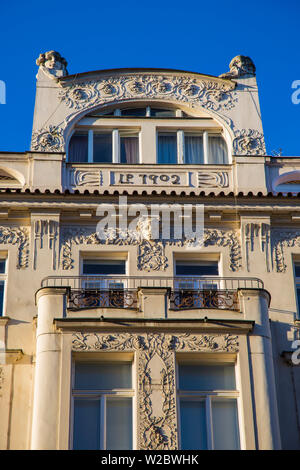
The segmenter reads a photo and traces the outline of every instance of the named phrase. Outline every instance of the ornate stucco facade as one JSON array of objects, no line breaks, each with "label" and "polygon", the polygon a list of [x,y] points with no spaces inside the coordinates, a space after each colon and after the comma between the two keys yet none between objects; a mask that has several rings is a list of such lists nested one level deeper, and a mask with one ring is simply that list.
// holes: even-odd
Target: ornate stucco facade
[{"label": "ornate stucco facade", "polygon": [[[0,275],[3,295],[2,315],[0,319],[0,449],[73,449],[75,440],[74,401],[76,397],[74,378],[76,363],[129,363],[132,368],[132,383],[123,395],[132,400],[132,448],[137,449],[183,449],[183,424],[180,405],[182,394],[179,376],[180,364],[197,367],[230,364],[234,368],[235,390],[201,390],[199,401],[207,399],[207,414],[211,413],[215,397],[237,401],[238,447],[244,449],[300,449],[300,370],[292,356],[299,333],[297,294],[297,264],[300,259],[300,158],[268,156],[265,146],[254,64],[248,57],[238,56],[231,61],[229,71],[217,77],[175,70],[141,69],[117,69],[67,75],[67,61],[57,52],[51,51],[39,56],[31,150],[23,153],[0,153],[0,252],[3,268]],[[195,222],[195,207],[204,207],[204,232],[200,246],[185,236],[151,237],[151,222],[155,217],[142,212],[162,204],[192,207],[190,217]],[[140,215],[134,229],[121,225],[107,228],[105,238],[100,238],[97,226],[101,214],[114,210],[118,221],[124,220],[123,203],[132,208],[128,220]],[[121,263],[125,270],[119,275],[97,273],[92,277],[84,271],[84,260]],[[123,136],[135,136],[138,150],[136,161],[122,161],[120,142]],[[159,160],[158,148],[166,135],[176,141],[177,161]],[[215,276],[177,275],[176,266],[198,266],[214,264]],[[95,136],[102,135],[111,135],[111,161],[96,157]],[[204,150],[202,159],[188,158],[188,137],[196,137]],[[222,139],[222,161],[214,158],[210,138]],[[215,424],[207,424],[207,448],[216,448]],[[81,150],[87,149],[85,158],[71,153],[75,135],[82,139]],[[111,281],[120,287],[109,290],[106,285]]]}]

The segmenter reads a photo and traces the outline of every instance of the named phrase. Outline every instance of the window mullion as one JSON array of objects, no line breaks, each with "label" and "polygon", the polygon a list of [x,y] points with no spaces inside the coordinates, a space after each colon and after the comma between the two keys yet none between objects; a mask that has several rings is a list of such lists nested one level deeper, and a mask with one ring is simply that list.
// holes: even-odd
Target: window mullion
[{"label": "window mullion", "polygon": [[93,161],[93,131],[91,128],[88,132],[88,163],[92,163]]},{"label": "window mullion", "polygon": [[208,137],[208,133],[209,132],[205,131],[203,133],[203,148],[204,160],[204,164],[208,164],[209,162],[209,146]]},{"label": "window mullion", "polygon": [[112,134],[112,151],[113,155],[112,156],[112,162],[115,163],[120,163],[120,139],[119,130],[117,129],[113,129]]},{"label": "window mullion", "polygon": [[213,434],[212,415],[211,396],[208,395],[205,400],[206,416],[207,434],[207,438],[208,450],[213,450],[214,446],[213,439]]},{"label": "window mullion", "polygon": [[184,162],[184,131],[182,130],[178,130],[177,133],[177,163],[179,164],[183,164]]}]

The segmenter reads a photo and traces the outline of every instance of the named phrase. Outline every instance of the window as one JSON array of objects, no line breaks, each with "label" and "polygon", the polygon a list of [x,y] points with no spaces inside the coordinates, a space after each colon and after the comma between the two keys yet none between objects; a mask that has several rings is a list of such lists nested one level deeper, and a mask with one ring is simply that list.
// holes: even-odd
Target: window
[{"label": "window", "polygon": [[3,316],[4,312],[4,298],[5,292],[6,276],[7,278],[6,271],[6,258],[0,258],[0,316]]},{"label": "window", "polygon": [[115,163],[134,164],[139,162],[139,133],[135,130],[121,130],[117,129],[101,131],[90,129],[88,132],[76,131],[71,138],[69,148],[68,161],[74,163]]},{"label": "window", "polygon": [[211,449],[222,450],[235,450],[240,448],[240,444],[237,401],[238,397],[235,380],[235,368],[233,364],[228,363],[208,364],[191,362],[178,364],[179,388],[178,392],[180,404],[180,431],[181,449],[186,450],[198,449],[201,450]]},{"label": "window", "polygon": [[217,278],[219,274],[218,261],[210,261],[192,260],[188,261],[182,260],[176,260],[175,265],[175,273],[176,277],[184,277],[176,282],[176,287],[180,289],[217,289],[219,284],[218,279],[201,279],[201,277],[208,277]]},{"label": "window", "polygon": [[132,450],[132,417],[133,413],[132,400],[134,393],[132,386],[132,363],[111,361],[99,362],[75,361],[75,368],[73,390],[73,449],[80,450]]},{"label": "window", "polygon": [[84,259],[82,265],[82,274],[89,277],[84,278],[82,287],[86,290],[86,297],[91,296],[93,297],[93,307],[114,307],[123,308],[129,306],[129,304],[126,300],[126,294],[124,290],[126,286],[126,279],[122,279],[122,276],[126,274],[126,260],[96,259]]},{"label": "window", "polygon": [[298,316],[299,318],[300,306],[300,263],[295,263],[294,268],[295,278],[296,294],[297,308],[298,312]]},{"label": "window", "polygon": [[174,164],[178,163],[187,164],[224,164],[228,163],[227,151],[226,144],[222,136],[215,135],[211,135],[206,132],[189,132],[181,130],[174,132],[169,132],[159,131],[158,134],[157,162],[161,164]]},{"label": "window", "polygon": [[212,118],[203,112],[196,116],[194,111],[189,114],[178,108],[171,108],[161,107],[157,104],[152,106],[142,104],[131,107],[118,108],[110,107],[96,111],[83,117],[77,124],[69,143],[68,162],[75,163],[137,164],[142,163],[174,164],[214,164],[219,165],[228,163],[228,150],[221,126]]},{"label": "window", "polygon": [[218,296],[216,294],[220,283],[218,279],[219,270],[218,269],[218,261],[182,260],[176,260],[175,265],[175,277],[176,275],[174,286],[175,291],[174,296],[174,308],[219,308]]}]

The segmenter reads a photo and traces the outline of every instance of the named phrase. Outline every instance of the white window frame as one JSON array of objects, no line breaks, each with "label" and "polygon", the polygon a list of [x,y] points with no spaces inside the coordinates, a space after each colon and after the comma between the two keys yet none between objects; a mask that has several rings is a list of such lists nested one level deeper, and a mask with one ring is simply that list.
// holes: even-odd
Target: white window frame
[{"label": "white window frame", "polygon": [[[185,365],[184,361],[176,360],[176,380],[178,385],[177,390],[178,427],[179,433],[178,432],[179,447],[181,450],[181,399],[188,399],[192,401],[204,401],[205,403],[206,424],[207,442],[208,450],[214,450],[213,434],[212,407],[212,398],[231,399],[235,399],[236,401],[239,438],[240,450],[243,448],[243,442],[241,428],[241,419],[240,412],[241,414],[240,394],[239,390],[226,390],[198,391],[180,390],[179,387],[179,364]],[[238,384],[237,367],[237,363],[232,363],[234,370],[236,385]],[[209,365],[204,361],[200,359],[192,362],[197,368],[197,365]],[[216,360],[213,365],[221,365]]]},{"label": "white window frame", "polygon": [[[106,450],[106,402],[107,398],[115,397],[124,398],[131,398],[132,404],[132,450],[134,450],[136,446],[136,435],[135,431],[136,423],[135,417],[136,411],[136,374],[135,357],[130,361],[124,359],[116,360],[109,360],[105,361],[104,355],[110,356],[105,352],[101,358],[99,356],[99,362],[103,363],[104,362],[110,363],[111,362],[119,364],[123,362],[131,362],[131,379],[132,387],[129,389],[119,389],[103,390],[99,389],[93,390],[75,390],[75,370],[76,362],[81,362],[80,359],[73,358],[72,365],[72,373],[71,382],[72,386],[71,405],[70,448],[73,449],[74,441],[74,420],[75,398],[87,398],[90,400],[100,401],[100,423],[99,450]],[[92,361],[96,363],[98,361],[94,360]]]},{"label": "white window frame", "polygon": [[[87,130],[88,142],[88,155],[87,162],[78,162],[78,164],[83,163],[88,163],[109,164],[109,162],[94,162],[94,157],[93,153],[94,147],[94,133],[112,133],[112,164],[121,164],[121,139],[122,134],[129,134],[138,138],[138,159],[135,165],[140,163],[141,138],[140,137],[141,131],[138,129],[126,129],[118,128],[100,129],[94,128],[90,128]],[[71,140],[73,135],[81,129],[75,129],[70,139]],[[69,163],[74,163],[73,161]],[[123,164],[128,164],[126,163],[122,163]]]},{"label": "white window frame", "polygon": [[[203,140],[203,165],[211,164],[215,164],[210,161],[209,148],[209,136],[216,137],[222,137],[225,143],[227,150],[227,165],[229,162],[229,155],[227,143],[222,133],[210,132],[198,128],[186,130],[184,129],[173,129],[167,128],[165,131],[163,128],[159,127],[156,132],[156,163],[158,163],[158,140],[159,134],[166,134],[170,133],[172,134],[176,134],[177,148],[177,153],[176,157],[177,163],[175,164],[188,164],[185,161],[185,135],[197,135],[202,136]],[[196,163],[197,165],[202,163]]]}]

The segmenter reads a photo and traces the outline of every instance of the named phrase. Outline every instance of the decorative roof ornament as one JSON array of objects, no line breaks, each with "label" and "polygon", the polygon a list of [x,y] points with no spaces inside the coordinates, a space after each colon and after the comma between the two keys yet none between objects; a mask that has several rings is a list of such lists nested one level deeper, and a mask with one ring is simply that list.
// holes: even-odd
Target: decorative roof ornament
[{"label": "decorative roof ornament", "polygon": [[36,64],[42,69],[45,74],[52,78],[57,78],[62,77],[68,75],[67,68],[66,70],[67,65],[67,61],[61,56],[59,52],[53,50],[40,54],[39,58],[36,60]]},{"label": "decorative roof ornament", "polygon": [[220,75],[219,77],[222,78],[236,78],[254,76],[256,75],[256,69],[254,64],[251,58],[246,56],[240,55],[238,55],[232,59],[229,65],[230,71]]}]

